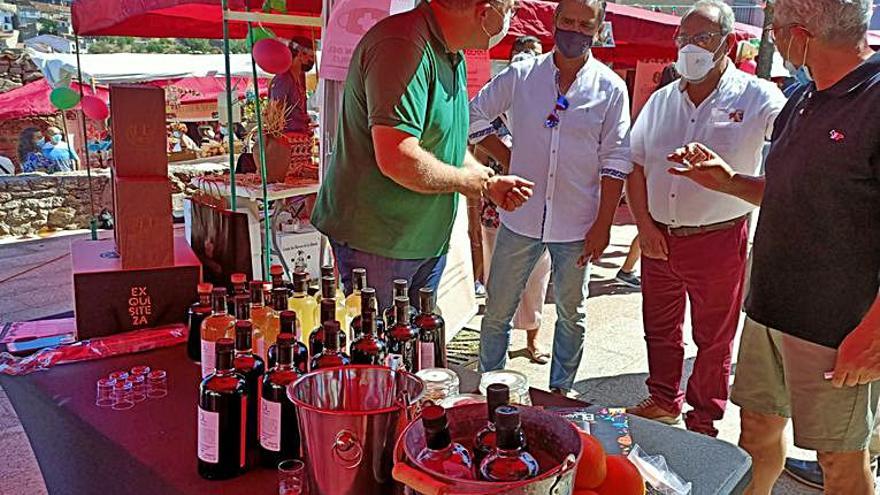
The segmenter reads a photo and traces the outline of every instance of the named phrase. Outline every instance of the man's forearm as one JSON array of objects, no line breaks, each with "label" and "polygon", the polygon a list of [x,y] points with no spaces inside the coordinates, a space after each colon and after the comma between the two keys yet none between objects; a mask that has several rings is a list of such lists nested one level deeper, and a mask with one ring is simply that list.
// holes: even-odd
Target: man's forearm
[{"label": "man's forearm", "polygon": [[648,205],[646,180],[643,167],[635,163],[633,172],[628,176],[626,184],[627,198],[627,203],[639,228],[644,226],[653,224],[654,221],[650,214]]},{"label": "man's forearm", "polygon": [[761,205],[763,198],[766,181],[763,176],[751,176],[737,173],[732,176],[730,180],[719,189],[721,192],[732,195],[757,206]]},{"label": "man's forearm", "polygon": [[594,224],[603,228],[610,228],[613,222],[617,207],[619,204],[624,185],[624,181],[609,177],[601,177],[601,184],[600,203],[598,215]]}]

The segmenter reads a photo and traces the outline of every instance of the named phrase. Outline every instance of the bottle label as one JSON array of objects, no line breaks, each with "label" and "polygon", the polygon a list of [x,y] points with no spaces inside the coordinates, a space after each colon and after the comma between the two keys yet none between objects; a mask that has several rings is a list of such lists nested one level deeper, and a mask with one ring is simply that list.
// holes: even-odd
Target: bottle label
[{"label": "bottle label", "polygon": [[215,463],[219,463],[219,413],[206,411],[200,407],[198,409],[198,444],[197,448],[198,452],[198,458],[204,462]]},{"label": "bottle label", "polygon": [[281,418],[281,403],[268,400],[264,398],[261,401],[260,438],[260,443],[263,448],[270,451],[280,452]]},{"label": "bottle label", "polygon": [[202,339],[201,342],[201,374],[203,379],[215,371],[215,362],[216,358],[215,351],[215,342]]},{"label": "bottle label", "polygon": [[436,367],[434,357],[434,342],[420,342],[419,367],[420,370]]}]

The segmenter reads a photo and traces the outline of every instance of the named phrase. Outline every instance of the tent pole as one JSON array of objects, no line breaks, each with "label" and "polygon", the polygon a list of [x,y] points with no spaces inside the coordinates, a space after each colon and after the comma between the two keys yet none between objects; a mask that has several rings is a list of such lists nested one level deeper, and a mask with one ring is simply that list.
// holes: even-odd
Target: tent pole
[{"label": "tent pole", "polygon": [[[91,216],[89,222],[92,241],[97,240],[97,222],[95,212],[94,194],[92,181],[88,143],[86,119],[84,112],[80,109],[80,117],[82,129],[82,138],[85,145],[83,150],[85,158],[89,191]],[[80,96],[80,102],[84,95],[83,83],[84,85],[81,68],[79,37],[75,33],[75,45]],[[62,121],[65,127],[65,134],[67,134],[66,125],[66,117],[64,111],[62,111]],[[96,96],[97,93],[93,88],[93,92]],[[70,141],[67,146],[71,146]],[[94,79],[92,83],[94,87]],[[70,139],[66,135],[65,138]]]},{"label": "tent pole", "polygon": [[[266,160],[264,137],[261,111],[260,92],[258,74],[255,61],[251,52],[251,61],[255,95],[255,114],[257,123],[260,171],[261,175],[263,207],[264,236],[263,249],[263,281],[268,279],[271,256],[270,241],[272,238],[272,230],[274,226],[270,224]],[[251,47],[253,44],[252,23],[248,22],[248,36],[251,41]]]},{"label": "tent pole", "polygon": [[230,189],[230,207],[233,211],[237,211],[237,202],[235,172],[235,158],[234,139],[233,107],[230,51],[229,32],[229,27],[226,15],[228,8],[228,0],[221,0],[223,13],[222,26],[223,35],[224,53],[226,91],[227,109],[227,129],[229,144]]}]

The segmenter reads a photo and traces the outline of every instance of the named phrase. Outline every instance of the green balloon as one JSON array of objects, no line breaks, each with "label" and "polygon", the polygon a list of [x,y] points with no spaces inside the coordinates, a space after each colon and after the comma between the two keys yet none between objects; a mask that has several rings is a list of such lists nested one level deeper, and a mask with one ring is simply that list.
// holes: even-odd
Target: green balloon
[{"label": "green balloon", "polygon": [[247,45],[249,50],[252,49],[254,44],[264,39],[273,38],[277,38],[274,32],[267,28],[259,27],[253,27],[250,31],[247,40]]},{"label": "green balloon", "polygon": [[67,110],[77,105],[80,100],[80,95],[68,87],[60,87],[52,90],[50,97],[50,101],[54,106],[60,110]]}]

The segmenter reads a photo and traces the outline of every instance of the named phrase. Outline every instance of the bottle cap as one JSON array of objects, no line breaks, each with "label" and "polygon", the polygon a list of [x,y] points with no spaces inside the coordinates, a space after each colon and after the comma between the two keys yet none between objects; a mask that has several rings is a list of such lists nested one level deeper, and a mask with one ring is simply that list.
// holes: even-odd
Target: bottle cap
[{"label": "bottle cap", "polygon": [[308,274],[303,271],[299,270],[294,272],[293,277],[293,288],[295,292],[306,292],[307,288],[308,280]]},{"label": "bottle cap", "polygon": [[210,283],[200,283],[197,287],[197,292],[200,294],[211,294],[213,290],[213,285]]},{"label": "bottle cap", "polygon": [[497,408],[495,412],[496,417],[495,421],[496,429],[501,429],[514,430],[519,428],[521,424],[520,416],[520,412],[518,408],[510,405],[505,405]]},{"label": "bottle cap", "polygon": [[248,350],[252,348],[252,343],[253,325],[250,321],[244,320],[240,320],[235,323],[235,348],[239,350]]},{"label": "bottle cap", "polygon": [[281,332],[293,333],[295,329],[297,320],[297,315],[295,311],[289,310],[282,310],[279,315]]},{"label": "bottle cap", "polygon": [[321,274],[322,278],[325,277],[330,277],[335,279],[335,271],[333,266],[331,265],[323,265],[321,268]]},{"label": "bottle cap", "polygon": [[242,273],[233,273],[230,278],[232,284],[236,285],[237,284],[245,284],[247,281],[246,275]]},{"label": "bottle cap", "polygon": [[275,264],[270,266],[270,275],[273,276],[283,276],[284,272],[284,270],[282,266],[278,264]]},{"label": "bottle cap", "polygon": [[486,392],[487,402],[489,410],[489,420],[496,423],[495,413],[497,408],[501,406],[508,405],[510,401],[510,390],[507,385],[499,383],[493,383],[488,386]]},{"label": "bottle cap", "polygon": [[436,405],[432,405],[424,408],[422,412],[422,417],[424,428],[427,430],[441,430],[448,427],[447,416],[444,408]]}]

